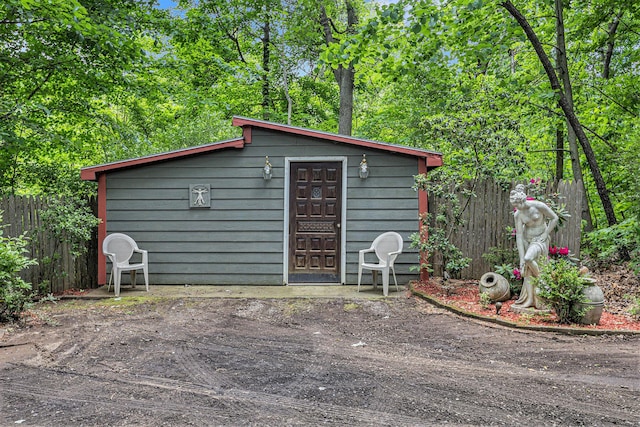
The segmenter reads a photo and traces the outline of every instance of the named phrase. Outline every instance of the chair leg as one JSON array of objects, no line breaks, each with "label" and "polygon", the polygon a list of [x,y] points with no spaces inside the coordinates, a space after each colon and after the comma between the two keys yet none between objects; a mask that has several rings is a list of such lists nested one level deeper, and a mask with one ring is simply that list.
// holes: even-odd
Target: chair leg
[{"label": "chair leg", "polygon": [[117,297],[120,295],[121,275],[121,271],[116,271],[115,274],[114,283],[114,287],[115,297]]},{"label": "chair leg", "polygon": [[144,268],[143,271],[145,283],[147,293],[149,290],[149,286],[148,269],[146,268]]},{"label": "chair leg", "polygon": [[392,270],[395,285],[397,293],[398,291],[399,293],[399,290],[396,278],[395,271],[393,267],[391,267],[391,272]]},{"label": "chair leg", "polygon": [[389,268],[385,268],[382,272],[383,278],[383,294],[385,297],[388,296],[389,280]]},{"label": "chair leg", "polygon": [[109,279],[107,292],[110,292],[110,288],[113,278],[113,267],[109,276]]},{"label": "chair leg", "polygon": [[362,268],[363,267],[359,266],[358,273],[358,281],[357,292],[359,292],[361,282],[362,272]]}]

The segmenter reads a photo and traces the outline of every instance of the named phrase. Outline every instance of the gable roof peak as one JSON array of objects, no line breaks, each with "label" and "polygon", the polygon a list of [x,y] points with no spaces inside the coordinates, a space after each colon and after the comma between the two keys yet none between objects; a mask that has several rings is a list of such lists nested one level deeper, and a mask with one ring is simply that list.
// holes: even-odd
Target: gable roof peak
[{"label": "gable roof peak", "polygon": [[249,143],[251,138],[251,132],[246,130],[253,127],[318,138],[346,144],[375,149],[429,159],[429,167],[437,167],[442,165],[442,154],[434,151],[406,146],[387,143],[345,135],[282,124],[239,116],[234,116],[232,124],[243,128],[243,134],[247,143]]}]

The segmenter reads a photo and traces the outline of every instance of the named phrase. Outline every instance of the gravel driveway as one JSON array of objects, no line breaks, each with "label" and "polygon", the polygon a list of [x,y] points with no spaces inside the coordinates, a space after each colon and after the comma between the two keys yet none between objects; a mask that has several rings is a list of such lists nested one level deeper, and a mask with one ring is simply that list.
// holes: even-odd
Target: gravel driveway
[{"label": "gravel driveway", "polygon": [[0,340],[0,421],[2,425],[81,426],[303,426],[319,424],[361,426],[496,425],[590,425],[640,425],[640,339],[636,336],[574,336],[516,330],[482,323],[442,311],[410,295],[390,300],[344,299],[221,299],[159,298],[113,301],[65,301],[40,307],[37,312],[48,324],[32,322],[28,328],[6,328]]}]

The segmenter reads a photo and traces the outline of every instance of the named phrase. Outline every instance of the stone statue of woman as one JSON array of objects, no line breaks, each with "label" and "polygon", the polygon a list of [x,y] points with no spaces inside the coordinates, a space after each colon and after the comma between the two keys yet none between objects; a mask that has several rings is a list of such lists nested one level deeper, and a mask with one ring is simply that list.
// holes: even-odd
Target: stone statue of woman
[{"label": "stone statue of woman", "polygon": [[523,278],[523,286],[519,299],[512,305],[512,309],[536,308],[542,310],[543,306],[537,295],[532,279],[534,277],[538,277],[540,272],[538,262],[539,257],[548,255],[550,233],[556,226],[559,219],[556,213],[543,202],[535,200],[528,200],[524,185],[518,184],[510,194],[510,202],[515,208],[514,214],[516,233],[516,241],[520,263],[520,271]]}]

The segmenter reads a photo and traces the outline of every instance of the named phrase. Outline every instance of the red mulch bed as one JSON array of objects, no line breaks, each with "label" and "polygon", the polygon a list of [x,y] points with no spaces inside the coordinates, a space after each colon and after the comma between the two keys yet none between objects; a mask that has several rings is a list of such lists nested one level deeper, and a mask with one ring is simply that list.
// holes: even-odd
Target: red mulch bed
[{"label": "red mulch bed", "polygon": [[61,292],[58,292],[54,294],[55,297],[68,296],[77,296],[84,295],[88,294],[90,290],[86,289],[77,289],[71,288],[73,289],[68,289]]},{"label": "red mulch bed", "polygon": [[494,304],[490,304],[486,309],[481,306],[480,302],[478,285],[477,281],[449,281],[446,287],[442,285],[442,280],[435,279],[428,282],[413,283],[412,288],[419,293],[423,293],[439,302],[471,314],[508,321],[519,325],[540,326],[570,328],[582,328],[599,330],[640,331],[640,320],[633,319],[630,315],[620,314],[615,314],[603,311],[600,321],[598,325],[582,325],[574,324],[568,325],[558,324],[554,313],[543,315],[517,314],[508,310],[515,300],[504,301],[498,315]]}]

